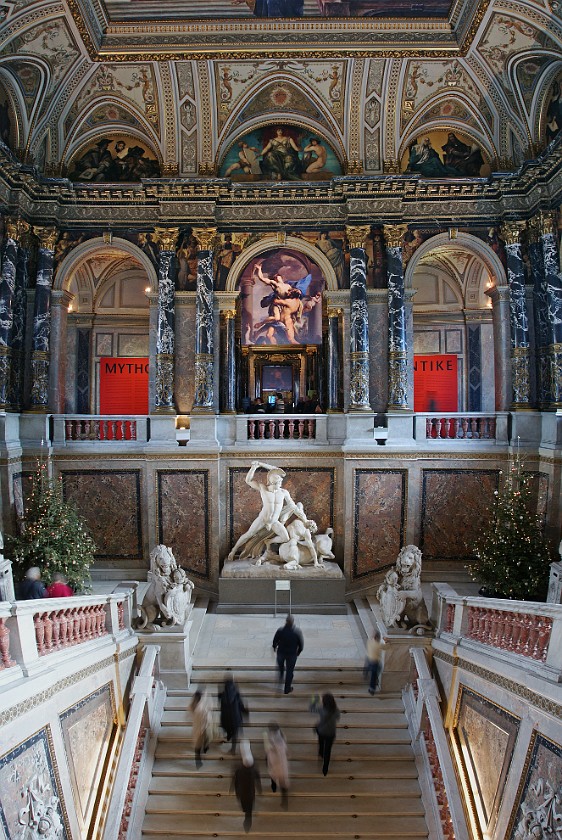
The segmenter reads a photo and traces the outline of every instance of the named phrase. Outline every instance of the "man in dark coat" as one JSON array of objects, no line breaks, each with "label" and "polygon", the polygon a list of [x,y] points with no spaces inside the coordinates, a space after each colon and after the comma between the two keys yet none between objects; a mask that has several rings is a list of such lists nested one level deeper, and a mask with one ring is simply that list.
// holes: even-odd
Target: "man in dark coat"
[{"label": "man in dark coat", "polygon": [[243,723],[243,717],[248,713],[232,676],[228,675],[225,679],[223,690],[218,695],[220,706],[220,723],[226,734],[227,741],[231,742],[231,752],[235,753],[236,747],[238,732]]},{"label": "man in dark coat", "polygon": [[294,670],[297,659],[304,647],[303,637],[301,631],[294,627],[294,620],[292,615],[288,615],[286,619],[285,625],[277,630],[274,636],[272,645],[277,654],[277,663],[279,674],[279,682],[283,682],[283,676],[285,675],[284,693],[288,694],[293,691],[292,684]]},{"label": "man in dark coat", "polygon": [[245,740],[241,742],[240,748],[241,762],[235,767],[231,786],[234,790],[241,807],[245,815],[243,826],[246,833],[248,833],[252,825],[253,808],[255,803],[256,789],[261,794],[262,790],[261,785],[261,778],[259,772],[255,766],[249,742]]},{"label": "man in dark coat", "polygon": [[32,567],[27,570],[25,579],[18,585],[18,600],[26,600],[39,599],[47,597],[46,589],[41,580],[41,573],[39,567]]}]

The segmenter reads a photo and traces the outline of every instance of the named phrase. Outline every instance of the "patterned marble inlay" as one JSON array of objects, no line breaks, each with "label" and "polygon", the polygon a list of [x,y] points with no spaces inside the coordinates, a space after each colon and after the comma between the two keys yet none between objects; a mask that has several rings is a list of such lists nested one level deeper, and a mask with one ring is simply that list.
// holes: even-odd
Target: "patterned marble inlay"
[{"label": "patterned marble inlay", "polygon": [[[306,515],[316,521],[320,533],[324,533],[328,527],[334,527],[335,470],[330,467],[318,467],[313,469],[299,468],[285,468],[286,476],[283,482],[283,487],[288,490],[295,502],[302,501]],[[229,472],[230,503],[229,508],[229,541],[231,547],[236,540],[249,526],[261,510],[261,498],[259,493],[248,486],[244,480],[249,468],[231,468]],[[264,481],[265,472],[260,470],[256,476],[257,480]]]},{"label": "patterned marble inlay", "polygon": [[158,509],[158,542],[170,546],[179,565],[183,567],[189,572],[205,578],[209,578],[209,470],[181,470],[167,471],[161,470],[157,475]]},{"label": "patterned marble inlay", "polygon": [[353,577],[357,578],[392,565],[403,544],[405,530],[407,474],[406,470],[384,470],[356,469],[355,473],[354,490],[354,538]]},{"label": "patterned marble inlay", "polygon": [[140,470],[118,470],[114,471],[96,470],[82,471],[60,471],[63,478],[64,497],[74,502],[89,528],[97,548],[95,556],[97,560],[137,560],[142,558],[142,538],[140,476]]},{"label": "patterned marble inlay", "polygon": [[560,800],[560,792],[562,788],[562,746],[550,740],[537,732],[532,740],[526,763],[526,768],[518,794],[507,837],[511,840],[517,840],[521,837],[551,838],[558,840],[562,833],[562,804]]},{"label": "patterned marble inlay", "polygon": [[425,559],[467,560],[471,557],[470,544],[482,531],[490,517],[494,498],[494,491],[498,488],[499,472],[495,470],[429,470],[423,470],[422,489],[422,512],[420,545]]}]

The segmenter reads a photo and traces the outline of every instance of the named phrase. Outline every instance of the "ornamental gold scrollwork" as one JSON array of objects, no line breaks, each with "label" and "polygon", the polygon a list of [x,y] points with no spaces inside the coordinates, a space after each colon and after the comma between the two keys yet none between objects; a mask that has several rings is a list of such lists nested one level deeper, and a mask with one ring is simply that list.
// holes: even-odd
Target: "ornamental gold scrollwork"
[{"label": "ornamental gold scrollwork", "polygon": [[365,242],[367,237],[370,232],[370,226],[366,225],[362,225],[358,226],[354,225],[345,225],[345,231],[350,249],[360,248],[364,248]]},{"label": "ornamental gold scrollwork", "polygon": [[160,244],[162,251],[174,252],[179,235],[179,228],[177,227],[168,228],[160,227],[155,227],[154,232],[154,236],[157,242]]}]

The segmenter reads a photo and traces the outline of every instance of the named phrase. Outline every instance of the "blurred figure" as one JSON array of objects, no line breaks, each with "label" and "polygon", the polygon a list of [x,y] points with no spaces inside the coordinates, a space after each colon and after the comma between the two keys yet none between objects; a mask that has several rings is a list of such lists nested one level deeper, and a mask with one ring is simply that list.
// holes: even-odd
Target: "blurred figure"
[{"label": "blurred figure", "polygon": [[268,770],[271,781],[271,788],[274,794],[279,786],[281,793],[281,805],[284,809],[288,808],[289,771],[288,764],[287,746],[284,734],[277,723],[273,722],[268,725],[268,729],[264,733],[264,745]]},{"label": "blurred figure", "polygon": [[297,659],[304,647],[303,637],[301,631],[294,627],[294,620],[292,615],[288,615],[285,622],[285,625],[277,630],[274,636],[272,644],[273,648],[276,652],[279,677],[279,683],[282,683],[285,674],[284,693],[288,694],[293,691],[292,684],[294,670]]},{"label": "blurred figure", "polygon": [[250,831],[252,824],[253,810],[255,802],[256,790],[261,794],[262,791],[260,774],[255,765],[249,741],[243,740],[240,745],[240,756],[241,760],[237,765],[234,771],[230,790],[234,789],[236,796],[245,815],[243,826],[246,833]]},{"label": "blurred figure", "polygon": [[21,581],[18,587],[18,600],[24,600],[39,599],[47,597],[46,590],[41,580],[41,570],[37,567],[30,567],[26,573],[25,579]]},{"label": "blurred figure", "polygon": [[74,595],[73,589],[68,584],[64,575],[60,573],[55,573],[53,577],[53,581],[47,588],[47,597],[51,598],[66,597],[70,597]]},{"label": "blurred figure", "polygon": [[194,745],[195,763],[198,770],[202,765],[201,752],[206,753],[208,750],[210,742],[213,722],[211,700],[206,691],[195,690],[190,708],[193,716],[192,721],[192,734]]},{"label": "blurred figure", "polygon": [[319,719],[315,729],[318,736],[318,753],[323,762],[323,775],[327,776],[330,760],[332,747],[336,734],[337,723],[340,717],[340,712],[338,708],[333,694],[329,693],[325,693],[322,697],[321,703],[318,695],[314,696],[310,710],[319,714]]},{"label": "blurred figure", "polygon": [[231,753],[235,753],[238,733],[243,723],[243,719],[248,713],[232,676],[228,674],[225,679],[223,691],[218,694],[218,698],[220,703],[220,722],[221,726],[225,732],[227,741],[231,742]]},{"label": "blurred figure", "polygon": [[370,678],[368,693],[374,695],[378,685],[378,681],[382,663],[382,658],[384,643],[381,639],[381,632],[375,631],[372,637],[367,640],[365,672]]}]

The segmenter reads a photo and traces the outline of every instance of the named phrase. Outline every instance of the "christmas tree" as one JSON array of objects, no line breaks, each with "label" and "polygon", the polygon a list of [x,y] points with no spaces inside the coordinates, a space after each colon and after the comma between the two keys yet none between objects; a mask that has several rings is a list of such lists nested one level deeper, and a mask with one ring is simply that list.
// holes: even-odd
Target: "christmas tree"
[{"label": "christmas tree", "polygon": [[87,593],[90,588],[90,567],[94,560],[95,545],[75,506],[64,500],[62,479],[53,480],[48,473],[48,464],[40,461],[33,477],[31,493],[25,507],[20,536],[7,538],[7,544],[12,557],[16,577],[22,580],[28,568],[35,566],[40,567],[43,581],[46,585],[52,582],[55,573],[62,573],[75,592]]},{"label": "christmas tree", "polygon": [[544,534],[541,518],[533,509],[534,498],[531,474],[523,472],[519,456],[517,456],[500,490],[495,492],[494,507],[490,524],[475,546],[475,560],[468,568],[473,579],[483,584],[487,594],[512,599],[544,601],[547,593],[551,558],[549,546]]}]

